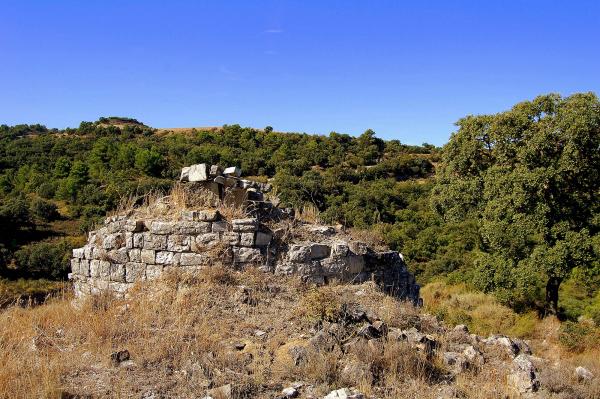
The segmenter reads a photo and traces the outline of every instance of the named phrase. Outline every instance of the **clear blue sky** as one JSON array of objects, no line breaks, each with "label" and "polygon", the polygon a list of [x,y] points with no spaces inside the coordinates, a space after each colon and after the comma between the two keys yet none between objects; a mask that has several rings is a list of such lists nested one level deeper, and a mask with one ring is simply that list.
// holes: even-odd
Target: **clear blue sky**
[{"label": "clear blue sky", "polygon": [[580,91],[600,91],[600,1],[210,1],[118,1],[2,0],[0,11],[0,124],[39,123],[52,127],[78,126],[80,121],[113,115],[134,117],[154,127],[216,126],[235,123],[256,127],[271,125],[277,130],[328,134],[331,130],[356,135],[371,127],[384,139],[396,138],[411,144],[446,142],[458,118],[468,114],[497,112],[542,93],[557,92],[566,95]]}]

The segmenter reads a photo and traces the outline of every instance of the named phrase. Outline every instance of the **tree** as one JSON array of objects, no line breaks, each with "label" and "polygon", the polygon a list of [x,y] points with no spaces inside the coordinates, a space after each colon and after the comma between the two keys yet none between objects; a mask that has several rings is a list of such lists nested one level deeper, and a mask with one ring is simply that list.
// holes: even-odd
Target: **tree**
[{"label": "tree", "polygon": [[152,150],[142,149],[138,150],[135,156],[135,168],[148,175],[153,176],[159,176],[161,171],[162,171],[163,159],[159,153]]},{"label": "tree", "polygon": [[483,243],[477,266],[476,284],[484,290],[496,292],[504,300],[513,305],[536,300],[537,287],[543,286],[545,292],[544,305],[547,313],[556,313],[558,309],[559,287],[575,268],[583,269],[591,267],[594,259],[592,243],[600,228],[600,202],[598,198],[600,186],[600,103],[593,93],[585,93],[563,98],[558,95],[541,96],[532,101],[518,104],[509,111],[494,115],[469,116],[457,122],[459,129],[445,146],[443,160],[434,189],[432,201],[435,210],[448,221],[457,221],[470,218],[477,220]]}]

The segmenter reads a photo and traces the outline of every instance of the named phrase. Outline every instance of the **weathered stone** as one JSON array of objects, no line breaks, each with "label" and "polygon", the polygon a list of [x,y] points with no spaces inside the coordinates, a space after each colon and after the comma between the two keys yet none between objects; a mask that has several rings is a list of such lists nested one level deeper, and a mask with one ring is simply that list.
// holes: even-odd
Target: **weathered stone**
[{"label": "weathered stone", "polygon": [[171,234],[175,231],[174,230],[175,223],[171,222],[159,221],[152,221],[150,225],[150,232],[154,234],[165,235]]},{"label": "weathered stone", "polygon": [[154,264],[150,264],[146,266],[146,279],[148,280],[152,280],[157,278],[162,274],[163,270],[163,265]]},{"label": "weathered stone", "polygon": [[241,169],[235,166],[231,166],[233,167],[228,167],[223,171],[223,175],[228,176],[240,177],[241,175]]},{"label": "weathered stone", "polygon": [[85,256],[85,251],[84,253],[85,248],[81,247],[83,248],[79,248],[73,249],[72,253],[74,258],[84,258]]},{"label": "weathered stone", "polygon": [[72,258],[71,261],[71,272],[74,274],[80,274],[80,259],[78,258]]},{"label": "weathered stone", "polygon": [[125,221],[123,228],[125,231],[134,233],[136,232],[140,232],[144,230],[144,222],[141,220],[137,220],[131,219]]},{"label": "weathered stone", "polygon": [[219,210],[200,210],[202,211],[198,211],[196,216],[196,220],[201,221],[206,221],[211,222],[216,221],[219,219],[220,215],[218,211]]},{"label": "weathered stone", "polygon": [[132,237],[132,248],[143,248],[144,242],[144,238],[145,234],[143,233],[134,233]]},{"label": "weathered stone", "polygon": [[188,181],[189,179],[189,175],[190,167],[183,167],[181,171],[180,180],[181,181]]},{"label": "weathered stone", "polygon": [[234,247],[233,251],[234,257],[234,262],[238,263],[242,263],[259,262],[262,260],[261,254],[259,249],[254,248],[238,247]]},{"label": "weathered stone", "polygon": [[345,257],[347,256],[349,251],[349,247],[347,243],[343,242],[338,242],[331,245],[331,256],[338,257]]},{"label": "weathered stone", "polygon": [[590,380],[594,379],[594,374],[584,367],[580,366],[577,366],[575,370],[575,376],[579,382],[588,381],[592,381]]},{"label": "weathered stone", "polygon": [[107,253],[107,256],[110,261],[116,263],[125,263],[129,261],[128,250],[125,248],[121,248],[117,250],[112,250]]},{"label": "weathered stone", "polygon": [[313,259],[322,259],[327,257],[330,255],[331,249],[329,245],[323,244],[314,243],[310,244],[310,258]]},{"label": "weathered stone", "polygon": [[233,219],[231,222],[232,226],[232,230],[236,232],[253,232],[257,230],[258,226],[258,220],[255,218],[246,218],[244,219]]},{"label": "weathered stone", "polygon": [[212,232],[215,233],[222,232],[226,232],[227,230],[227,222],[223,220],[224,221],[216,221],[212,223]]},{"label": "weathered stone", "polygon": [[110,281],[124,283],[125,281],[125,266],[122,264],[111,264],[110,269]]},{"label": "weathered stone", "polygon": [[92,259],[93,251],[93,246],[91,245],[87,245],[83,247],[84,251],[84,255],[85,259],[91,260]]},{"label": "weathered stone", "polygon": [[250,232],[248,233],[241,233],[240,236],[240,246],[250,247],[254,246],[254,233]]},{"label": "weathered stone", "polygon": [[306,245],[292,244],[288,252],[288,260],[291,262],[305,262],[309,260],[311,251],[310,246]]},{"label": "weathered stone", "polygon": [[103,240],[102,245],[104,249],[116,249],[121,247],[125,245],[125,239],[124,234],[118,233],[112,233],[114,234],[109,234],[105,236]]},{"label": "weathered stone", "polygon": [[349,244],[349,248],[354,254],[359,255],[363,255],[367,253],[368,251],[368,246],[366,243],[358,241],[351,241]]},{"label": "weathered stone", "polygon": [[260,232],[256,232],[255,243],[256,246],[266,246],[270,244],[272,239],[272,234],[270,233],[262,232],[258,231]]},{"label": "weathered stone", "polygon": [[216,176],[222,174],[223,170],[221,166],[219,165],[211,165],[210,170],[210,175],[212,176]]},{"label": "weathered stone", "polygon": [[182,266],[187,266],[204,265],[208,263],[210,259],[205,255],[204,254],[190,253],[181,253],[180,260],[181,267]]},{"label": "weathered stone", "polygon": [[[342,258],[328,258],[321,261],[323,272],[327,275],[336,275],[343,277],[346,275],[352,275],[360,273],[364,270],[365,264],[365,259],[361,256],[352,255]],[[353,276],[347,276],[351,278]]]},{"label": "weathered stone", "polygon": [[155,250],[144,249],[140,251],[141,261],[142,262],[148,264],[154,264],[155,262]]},{"label": "weathered stone", "polygon": [[347,388],[344,388],[332,391],[322,399],[364,399],[365,397],[363,394],[355,390],[351,390]]},{"label": "weathered stone", "polygon": [[373,377],[368,365],[355,359],[352,359],[345,364],[340,373],[341,381],[350,384],[354,384],[358,382],[371,384]]},{"label": "weathered stone", "polygon": [[277,264],[275,268],[275,274],[278,275],[291,275],[295,273],[296,269],[296,265],[292,263],[280,263],[282,262],[278,263]]},{"label": "weathered stone", "polygon": [[79,274],[83,276],[89,276],[90,274],[90,261],[88,260],[80,260],[79,267]]},{"label": "weathered stone", "polygon": [[184,235],[190,235],[201,234],[211,232],[211,222],[202,222],[194,221],[192,222],[188,221],[184,221],[177,224],[176,228],[174,229],[174,233]]},{"label": "weathered stone", "polygon": [[299,396],[299,392],[296,388],[292,387],[287,387],[282,390],[282,394],[283,398],[295,398]]},{"label": "weathered stone", "polygon": [[523,354],[519,354],[513,361],[513,372],[508,375],[507,379],[510,385],[520,394],[528,394],[537,391],[540,384],[536,374],[534,366],[530,359],[529,355]]},{"label": "weathered stone", "polygon": [[173,262],[174,252],[166,251],[159,251],[157,252],[156,253],[155,260],[156,264],[164,264],[162,265],[168,264],[172,264]]},{"label": "weathered stone", "polygon": [[128,252],[128,257],[130,262],[142,262],[141,251],[140,249],[136,248],[134,249],[129,249]]},{"label": "weathered stone", "polygon": [[239,245],[240,241],[240,234],[236,232],[224,232],[222,236],[221,240],[225,243],[232,246],[236,246]]},{"label": "weathered stone", "polygon": [[464,355],[454,352],[443,352],[442,359],[444,363],[450,370],[454,374],[458,374],[462,372],[468,368],[468,364],[467,360]]},{"label": "weathered stone", "polygon": [[143,263],[128,262],[125,266],[126,270],[126,277],[125,275],[126,282],[131,283],[144,280],[146,279],[145,270],[146,272],[146,265]]},{"label": "weathered stone", "polygon": [[188,181],[193,182],[198,182],[207,181],[208,179],[208,172],[207,165],[203,163],[204,164],[196,164],[189,167],[188,174]]},{"label": "weathered stone", "polygon": [[221,244],[220,237],[219,233],[207,233],[199,235],[195,238],[194,244],[192,249],[197,252],[203,252],[212,249]]},{"label": "weathered stone", "polygon": [[163,235],[159,235],[150,233],[144,233],[143,244],[143,249],[162,250],[167,250],[167,236]]},{"label": "weathered stone", "polygon": [[503,348],[506,352],[506,353],[512,357],[514,357],[518,354],[520,350],[518,346],[508,337],[500,335],[493,335],[483,341],[487,345],[497,346]]},{"label": "weathered stone", "polygon": [[174,234],[167,237],[167,250],[171,251],[182,252],[190,250],[190,237],[186,235]]}]

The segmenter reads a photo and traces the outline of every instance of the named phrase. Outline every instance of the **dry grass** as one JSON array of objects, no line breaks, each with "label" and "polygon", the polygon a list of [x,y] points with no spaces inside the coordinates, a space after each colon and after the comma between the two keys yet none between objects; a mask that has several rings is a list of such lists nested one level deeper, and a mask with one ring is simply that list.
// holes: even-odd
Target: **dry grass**
[{"label": "dry grass", "polygon": [[208,190],[180,183],[176,183],[167,194],[156,190],[141,196],[131,196],[122,198],[118,206],[109,216],[120,215],[125,215],[148,219],[153,218],[159,218],[169,220],[180,220],[182,215],[182,211],[191,210],[216,209],[227,219],[243,218],[248,216],[247,210],[242,206],[220,201],[217,195]]},{"label": "dry grass", "polygon": [[294,213],[294,217],[296,221],[312,224],[321,224],[322,222],[320,216],[320,212],[316,206],[312,204],[306,204],[299,208],[295,208]]},{"label": "dry grass", "polygon": [[[347,326],[339,319],[350,306],[358,306],[368,313],[377,315],[391,328],[417,328],[424,332],[440,330],[433,320],[411,306],[383,294],[372,284],[353,286],[340,285],[312,288],[293,280],[281,278],[252,269],[237,271],[214,266],[199,274],[166,274],[151,286],[137,286],[126,301],[99,296],[73,306],[69,297],[56,298],[39,307],[11,307],[0,314],[0,398],[62,398],[66,397],[111,398],[141,397],[152,393],[159,397],[202,397],[212,388],[232,383],[232,398],[273,398],[285,387],[296,381],[304,382],[303,392],[320,398],[333,389],[354,385],[367,395],[383,399],[410,398],[437,398],[444,394],[475,398],[508,397],[502,368],[492,361],[480,369],[462,374],[453,382],[438,358],[431,358],[402,342],[383,340],[359,341],[350,346],[343,346],[354,341],[356,326]],[[544,376],[558,397],[592,398],[596,388],[563,378],[560,386],[555,375],[549,374]],[[328,348],[311,345],[316,325],[337,332],[330,337],[338,343]],[[111,364],[110,353],[127,349],[131,355],[131,361],[118,366]],[[358,374],[347,374],[347,364],[359,364]],[[438,337],[444,351],[445,338],[443,334]],[[565,392],[575,392],[574,396],[565,396]]]}]

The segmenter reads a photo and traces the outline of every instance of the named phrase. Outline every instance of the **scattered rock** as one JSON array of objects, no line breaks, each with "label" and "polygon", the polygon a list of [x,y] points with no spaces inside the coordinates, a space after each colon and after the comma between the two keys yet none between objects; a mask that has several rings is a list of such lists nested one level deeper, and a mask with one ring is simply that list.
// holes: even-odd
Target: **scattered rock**
[{"label": "scattered rock", "polygon": [[287,387],[282,390],[282,394],[284,398],[295,398],[299,396],[299,392],[296,388],[292,387]]},{"label": "scattered rock", "polygon": [[355,389],[343,388],[341,389],[332,391],[322,399],[363,399],[366,397]]},{"label": "scattered rock", "polygon": [[594,374],[584,367],[580,366],[577,366],[575,370],[575,375],[579,382],[588,381],[592,380],[594,378]]},{"label": "scattered rock", "polygon": [[114,352],[110,355],[111,363],[115,366],[117,366],[126,361],[130,359],[130,354],[128,350],[123,350],[115,352]]},{"label": "scattered rock", "polygon": [[507,378],[510,385],[520,394],[529,394],[537,391],[540,384],[536,374],[535,368],[528,355],[524,354],[520,354],[513,359],[513,371]]}]

